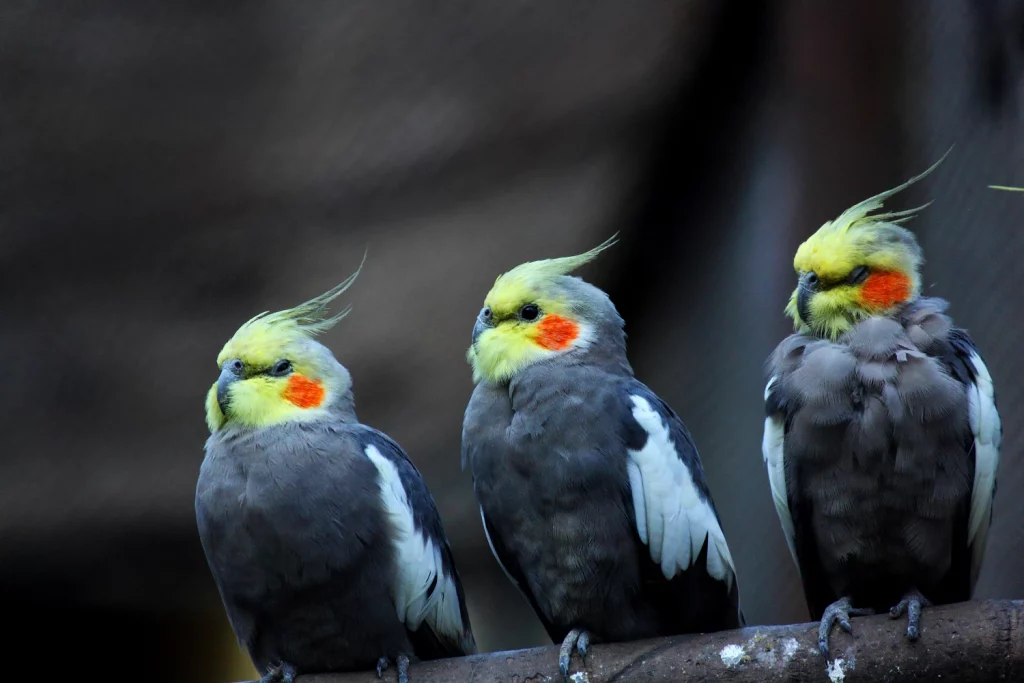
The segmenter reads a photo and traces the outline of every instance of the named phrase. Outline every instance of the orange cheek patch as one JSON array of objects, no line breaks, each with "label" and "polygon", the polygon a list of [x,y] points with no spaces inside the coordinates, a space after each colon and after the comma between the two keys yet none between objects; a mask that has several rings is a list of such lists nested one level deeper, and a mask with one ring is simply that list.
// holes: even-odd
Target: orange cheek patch
[{"label": "orange cheek patch", "polygon": [[285,399],[298,407],[306,409],[320,406],[324,399],[325,391],[321,383],[307,378],[299,374],[293,374],[289,379],[283,395]]},{"label": "orange cheek patch", "polygon": [[880,271],[869,276],[862,286],[861,291],[861,300],[870,307],[884,309],[907,300],[910,296],[911,290],[911,284],[909,279],[901,273],[889,271]]},{"label": "orange cheek patch", "polygon": [[578,324],[567,318],[552,314],[547,314],[538,324],[538,333],[536,341],[540,346],[548,350],[557,351],[566,349],[579,335],[579,328]]}]

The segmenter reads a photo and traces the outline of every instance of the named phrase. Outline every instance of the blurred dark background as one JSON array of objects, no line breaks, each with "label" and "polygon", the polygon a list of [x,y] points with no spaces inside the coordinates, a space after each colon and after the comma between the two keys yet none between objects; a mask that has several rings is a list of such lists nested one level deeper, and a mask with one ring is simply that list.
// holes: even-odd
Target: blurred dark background
[{"label": "blurred dark background", "polygon": [[52,654],[27,662],[41,672],[96,671],[111,679],[226,681],[253,673],[233,639],[197,540],[192,499],[204,441],[203,402],[221,345],[251,314],[293,305],[336,284],[370,251],[363,273],[344,298],[354,312],[323,339],[354,374],[358,414],[405,445],[437,499],[466,587],[479,644],[484,652],[546,643],[540,624],[491,559],[459,455],[461,418],[473,385],[464,355],[475,314],[496,274],[526,260],[579,253],[619,230],[622,242],[579,273],[609,291],[626,320],[636,374],[680,411],[697,440],[738,568],[744,608],[753,625],[805,620],[805,604],[770,498],[761,455],[763,360],[790,328],[781,311],[794,283],[792,256],[801,239],[849,206],[921,172],[953,145],[953,152],[930,177],[891,201],[899,209],[935,200],[911,225],[925,247],[925,291],[949,298],[953,317],[976,337],[995,378],[1005,430],[994,526],[978,597],[1024,598],[1024,463],[1021,459],[1024,292],[1024,195],[988,190],[988,184],[1024,184],[1024,3],[1017,1],[726,2],[713,0],[478,3],[98,0],[93,2],[6,0],[0,7],[0,346],[5,358],[0,394],[0,612],[19,635],[6,641],[8,674],[18,648],[43,646]]}]

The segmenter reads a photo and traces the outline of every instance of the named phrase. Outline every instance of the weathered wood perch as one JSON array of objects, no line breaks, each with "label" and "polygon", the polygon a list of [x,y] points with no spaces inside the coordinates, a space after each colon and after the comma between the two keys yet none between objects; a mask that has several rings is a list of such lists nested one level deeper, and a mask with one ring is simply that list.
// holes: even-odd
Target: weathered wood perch
[{"label": "weathered wood perch", "polygon": [[[573,656],[574,683],[654,683],[684,681],[728,681],[743,683],[823,681],[833,683],[928,681],[954,681],[958,683],[1024,682],[1024,600],[988,600],[924,609],[921,636],[915,644],[905,640],[906,619],[890,620],[887,615],[853,618],[853,636],[836,629],[832,638],[832,660],[827,665],[817,650],[817,622],[778,626],[755,626],[733,631],[592,646],[585,667]],[[409,671],[410,683],[562,683],[557,668],[557,648],[552,646],[412,664]],[[356,674],[299,676],[296,683],[381,683],[374,671]],[[394,667],[382,676],[385,683],[395,681]]]}]

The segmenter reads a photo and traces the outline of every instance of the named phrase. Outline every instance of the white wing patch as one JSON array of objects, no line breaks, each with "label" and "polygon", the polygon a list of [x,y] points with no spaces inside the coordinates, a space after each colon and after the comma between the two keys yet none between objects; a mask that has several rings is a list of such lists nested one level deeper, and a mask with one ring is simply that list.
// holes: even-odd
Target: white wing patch
[{"label": "white wing patch", "polygon": [[[411,630],[416,631],[425,619],[436,633],[462,642],[463,626],[457,591],[451,577],[445,572],[440,550],[429,537],[415,528],[412,509],[396,467],[371,444],[364,451],[379,472],[381,500],[392,524],[393,542],[396,552],[396,569],[395,584],[392,591],[398,618]],[[428,598],[428,589],[436,581],[437,586]]]},{"label": "white wing patch", "polygon": [[997,468],[1000,456],[1001,440],[1001,421],[994,402],[994,386],[986,365],[977,353],[972,353],[969,359],[975,371],[976,381],[967,388],[970,427],[974,435],[975,453],[975,472],[968,525],[968,543],[972,545],[971,581],[972,587],[976,582],[985,550],[991,517]]},{"label": "white wing patch", "polygon": [[659,564],[665,577],[669,579],[690,567],[708,538],[707,571],[711,577],[725,582],[730,589],[735,578],[735,568],[723,532],[712,509],[699,495],[689,469],[679,455],[662,418],[642,396],[630,396],[634,404],[633,417],[647,433],[647,441],[640,450],[630,450],[627,466],[638,532],[641,539],[649,548],[652,559]]},{"label": "white wing patch", "polygon": [[[784,421],[777,417],[770,416],[765,418],[762,446],[762,455],[768,474],[772,497],[784,534],[789,550],[799,570],[795,547],[795,532],[790,510],[788,506],[788,496],[785,475],[784,446]],[[766,385],[763,399],[767,402],[777,378],[773,376]]]}]

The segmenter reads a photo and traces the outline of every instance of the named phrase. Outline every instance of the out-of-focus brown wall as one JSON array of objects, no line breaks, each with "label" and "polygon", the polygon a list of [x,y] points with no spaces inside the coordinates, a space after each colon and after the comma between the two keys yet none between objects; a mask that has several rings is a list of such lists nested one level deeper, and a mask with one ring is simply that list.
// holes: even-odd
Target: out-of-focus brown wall
[{"label": "out-of-focus brown wall", "polygon": [[87,5],[12,0],[0,8],[0,345],[9,360],[0,403],[0,589],[7,617],[24,623],[21,638],[54,642],[67,666],[162,680],[242,678],[252,672],[233,643],[196,536],[192,500],[204,439],[203,400],[221,343],[252,313],[292,305],[337,283],[370,251],[363,273],[344,298],[355,310],[324,339],[354,374],[358,413],[404,445],[434,491],[464,579],[478,640],[485,651],[545,643],[537,621],[490,556],[459,455],[462,410],[472,388],[464,354],[479,302],[498,273],[524,260],[579,252],[619,230],[623,242],[581,273],[610,292],[624,315],[636,374],[679,410],[696,437],[736,560],[748,621],[766,623],[806,619],[802,595],[772,507],[760,454],[764,360],[788,329],[781,309],[793,285],[792,252],[807,234],[851,204],[920,172],[955,142],[954,152],[930,178],[893,201],[903,208],[935,199],[913,224],[926,249],[925,279],[978,339],[996,379],[1006,432],[994,531],[979,593],[1019,598],[1024,592],[1016,548],[1024,532],[1024,466],[1019,463],[1022,359],[1014,344],[1021,326],[1021,195],[994,193],[988,183],[1024,183],[1019,46],[1007,26],[1021,26],[1020,3],[896,3],[534,2],[439,9],[416,3],[195,2],[105,0]]}]

